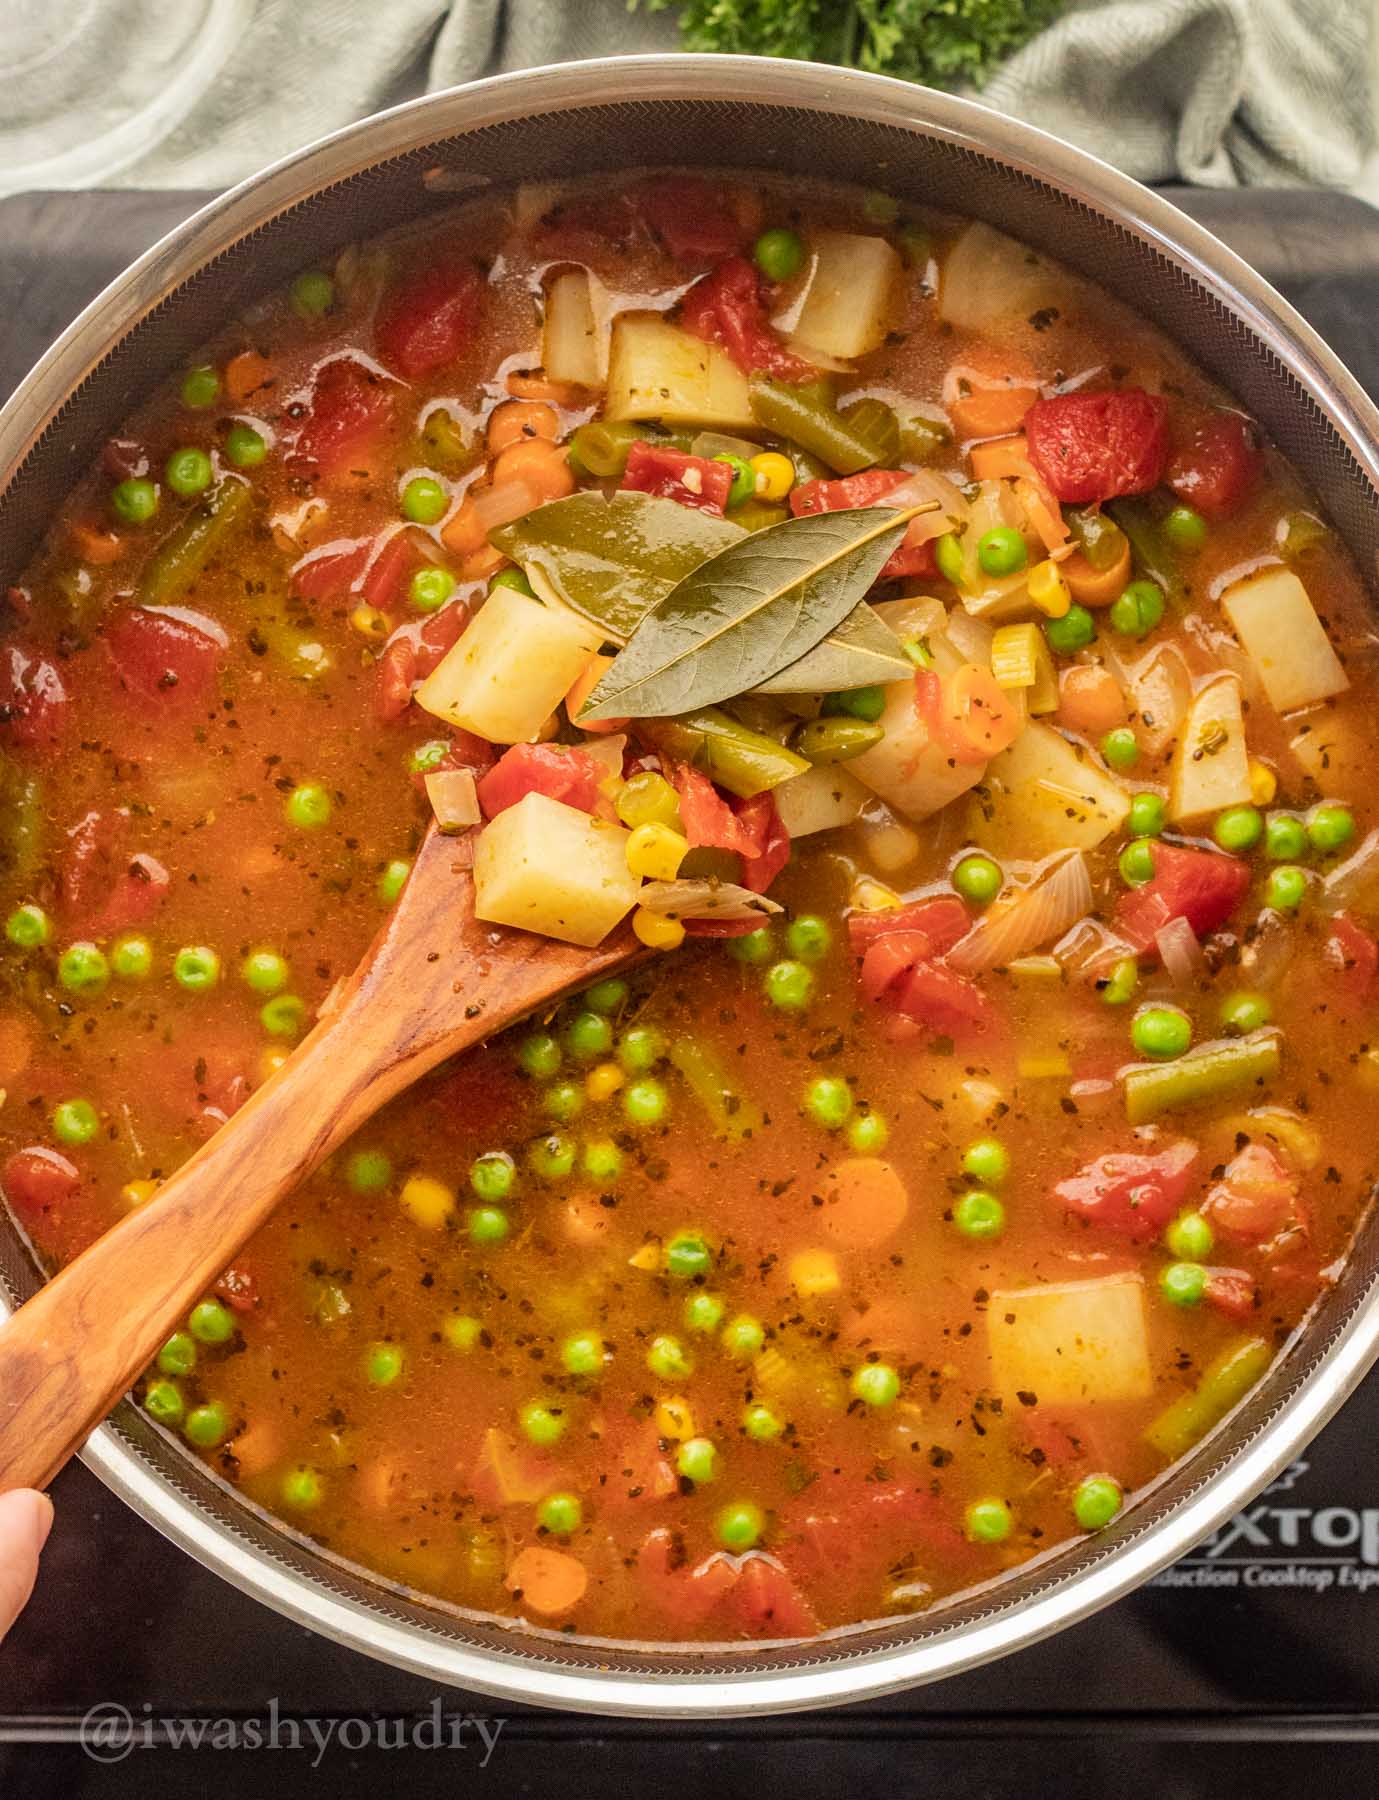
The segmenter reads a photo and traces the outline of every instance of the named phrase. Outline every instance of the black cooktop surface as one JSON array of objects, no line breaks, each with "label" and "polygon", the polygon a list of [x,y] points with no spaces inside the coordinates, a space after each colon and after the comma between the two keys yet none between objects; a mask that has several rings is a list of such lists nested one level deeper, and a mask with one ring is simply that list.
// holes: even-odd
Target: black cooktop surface
[{"label": "black cooktop surface", "polygon": [[[266,1611],[172,1548],[75,1464],[55,1484],[57,1518],[35,1601],[0,1650],[0,1796],[265,1795],[304,1788],[342,1797],[456,1792],[463,1787],[561,1800],[605,1791],[791,1796],[1104,1796],[1128,1785],[1152,1795],[1231,1797],[1287,1792],[1321,1775],[1365,1795],[1379,1790],[1379,1372],[1267,1494],[1152,1585],[1086,1623],[990,1668],[859,1708],[715,1727],[600,1721],[506,1706],[404,1675],[326,1642]],[[197,195],[32,195],[0,202],[0,395],[99,286],[194,205]],[[1356,201],[1312,193],[1174,195],[1277,283],[1379,395],[1379,214]]]}]

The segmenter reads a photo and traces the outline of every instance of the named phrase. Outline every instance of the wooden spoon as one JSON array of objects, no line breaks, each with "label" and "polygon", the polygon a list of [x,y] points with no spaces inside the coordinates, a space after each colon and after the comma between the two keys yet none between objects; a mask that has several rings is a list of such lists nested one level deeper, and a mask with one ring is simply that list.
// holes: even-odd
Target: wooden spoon
[{"label": "wooden spoon", "polygon": [[46,1484],[140,1374],[156,1351],[285,1195],[382,1105],[435,1065],[601,975],[647,956],[626,925],[597,949],[585,949],[475,921],[467,844],[431,829],[398,902],[367,955],[290,1058],[146,1204],[127,1216],[45,1285],[0,1328],[0,1490]]}]

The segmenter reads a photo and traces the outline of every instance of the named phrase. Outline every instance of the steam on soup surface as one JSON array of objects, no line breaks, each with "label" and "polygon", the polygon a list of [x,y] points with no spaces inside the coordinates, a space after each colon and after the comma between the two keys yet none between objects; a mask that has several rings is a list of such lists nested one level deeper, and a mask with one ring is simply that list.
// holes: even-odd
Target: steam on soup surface
[{"label": "steam on soup surface", "polygon": [[1066,272],[991,231],[838,188],[651,175],[490,200],[311,270],[237,322],[107,447],[9,601],[3,665],[3,1186],[16,1218],[53,1264],[139,1204],[275,1069],[377,929],[433,816],[470,851],[480,917],[592,944],[628,921],[654,957],[404,1095],[291,1198],[169,1340],[137,1398],[247,1494],[339,1552],[450,1602],[603,1637],[715,1640],[799,1635],[931,1604],[1113,1518],[1248,1391],[1331,1277],[1371,1191],[1365,1119],[1379,1075],[1379,851],[1366,781],[1374,648],[1355,571],[1278,453],[1153,330]]}]

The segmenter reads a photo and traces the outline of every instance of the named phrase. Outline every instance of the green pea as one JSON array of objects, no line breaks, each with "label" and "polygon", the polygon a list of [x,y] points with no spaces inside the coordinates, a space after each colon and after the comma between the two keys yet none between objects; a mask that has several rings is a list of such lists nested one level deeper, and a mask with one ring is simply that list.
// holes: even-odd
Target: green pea
[{"label": "green pea", "polygon": [[533,1400],[522,1404],[517,1417],[522,1430],[530,1442],[540,1447],[548,1447],[558,1442],[566,1430],[567,1419],[563,1408],[540,1400]]},{"label": "green pea", "polygon": [[623,1092],[623,1110],[627,1119],[634,1125],[655,1125],[664,1118],[668,1105],[668,1097],[665,1089],[659,1081],[646,1077],[629,1084]]},{"label": "green pea", "polygon": [[301,273],[292,282],[289,292],[290,303],[299,316],[307,319],[320,317],[331,310],[335,297],[334,283],[328,275],[320,271],[313,270]]},{"label": "green pea", "polygon": [[479,1245],[493,1245],[504,1241],[509,1234],[510,1226],[507,1214],[501,1207],[486,1205],[471,1209],[467,1216],[468,1234],[472,1243]]},{"label": "green pea", "polygon": [[954,1204],[953,1221],[961,1235],[977,1241],[993,1240],[1002,1234],[1005,1224],[1005,1206],[994,1193],[979,1188],[968,1191]]},{"label": "green pea", "polygon": [[1111,1477],[1103,1475],[1087,1475],[1079,1484],[1073,1496],[1073,1512],[1079,1527],[1088,1532],[1100,1530],[1111,1523],[1123,1506],[1123,1494],[1119,1485]]},{"label": "green pea", "polygon": [[1159,1285],[1163,1297],[1172,1305],[1183,1308],[1192,1308],[1199,1305],[1205,1293],[1207,1282],[1207,1271],[1200,1263],[1193,1261],[1179,1261],[1167,1266],[1160,1274]]},{"label": "green pea", "polygon": [[717,1472],[718,1454],[715,1445],[708,1438],[696,1437],[684,1441],[678,1448],[676,1462],[678,1474],[698,1486],[712,1482]]},{"label": "green pea", "polygon": [[852,717],[867,723],[876,723],[881,717],[886,707],[886,696],[884,687],[872,685],[854,689],[839,691],[829,695],[825,703],[825,711],[837,715]]},{"label": "green pea", "polygon": [[394,1385],[402,1375],[404,1364],[404,1355],[400,1346],[384,1339],[371,1345],[365,1351],[364,1366],[365,1377],[371,1385],[382,1387]]},{"label": "green pea", "polygon": [[153,1380],[146,1386],[143,1403],[145,1410],[158,1422],[170,1427],[180,1420],[184,1411],[184,1401],[180,1391],[174,1382],[167,1380]]},{"label": "green pea", "polygon": [[1139,983],[1139,970],[1137,960],[1132,957],[1118,960],[1101,989],[1101,997],[1107,1005],[1122,1005],[1128,1003],[1137,991]]},{"label": "green pea", "polygon": [[881,1409],[888,1407],[894,1403],[900,1391],[900,1379],[896,1369],[883,1362],[862,1364],[854,1373],[850,1384],[853,1395],[867,1407]]},{"label": "green pea", "polygon": [[294,786],[285,803],[285,815],[289,824],[300,829],[311,830],[324,826],[332,817],[333,805],[329,791],[319,783],[309,782]]},{"label": "green pea", "polygon": [[556,1073],[561,1064],[561,1052],[557,1040],[549,1033],[532,1033],[523,1040],[518,1050],[517,1059],[520,1067],[529,1075],[537,1079],[548,1079]]},{"label": "green pea", "polygon": [[542,1110],[556,1123],[570,1123],[582,1112],[585,1102],[584,1090],[577,1081],[564,1081],[551,1084],[542,1095]]},{"label": "green pea", "polygon": [[535,1173],[544,1179],[554,1180],[566,1178],[574,1170],[577,1152],[573,1140],[561,1133],[552,1133],[533,1141],[528,1152],[530,1163]]},{"label": "green pea", "polygon": [[860,1155],[875,1155],[885,1148],[889,1138],[889,1128],[883,1115],[873,1107],[853,1115],[847,1126],[847,1136],[850,1147]]},{"label": "green pea", "polygon": [[412,575],[408,590],[409,603],[415,611],[425,614],[434,613],[444,606],[455,591],[456,585],[454,577],[444,568],[432,565],[419,569]]},{"label": "green pea", "polygon": [[809,1004],[814,984],[814,977],[808,965],[793,959],[782,959],[772,964],[765,972],[764,987],[767,999],[778,1009],[788,1011],[804,1011]]},{"label": "green pea", "polygon": [[765,1339],[764,1329],[760,1322],[750,1315],[742,1314],[735,1317],[723,1329],[721,1340],[724,1350],[736,1361],[746,1361],[755,1357],[762,1349]]},{"label": "green pea", "polygon": [[159,501],[158,490],[155,483],[144,477],[131,477],[120,482],[113,489],[110,498],[111,507],[117,517],[126,524],[139,525],[149,522],[157,513]]},{"label": "green pea", "polygon": [[74,1099],[59,1103],[53,1110],[51,1117],[52,1129],[59,1142],[69,1146],[80,1146],[89,1143],[99,1131],[99,1119],[94,1107],[85,1099]]},{"label": "green pea", "polygon": [[231,425],[226,435],[224,446],[224,453],[227,461],[237,469],[247,469],[259,466],[265,461],[268,450],[266,440],[258,430],[246,424],[237,422]]},{"label": "green pea", "polygon": [[1132,1022],[1131,1033],[1132,1044],[1139,1054],[1157,1060],[1168,1060],[1182,1055],[1191,1043],[1192,1033],[1190,1021],[1184,1013],[1175,1007],[1149,1006],[1139,1010]]},{"label": "green pea", "polygon": [[284,1477],[280,1491],[283,1504],[290,1509],[296,1511],[312,1510],[321,1504],[324,1492],[322,1478],[315,1470],[305,1466],[298,1466]]},{"label": "green pea", "polygon": [[470,1186],[478,1198],[485,1201],[502,1201],[512,1192],[515,1176],[515,1163],[507,1152],[491,1151],[482,1154],[472,1162],[469,1173]]},{"label": "green pea", "polygon": [[626,1005],[629,995],[629,988],[626,981],[613,977],[596,983],[586,991],[583,997],[585,1003],[593,1013],[604,1015],[616,1014]]},{"label": "green pea", "polygon": [[1120,770],[1127,770],[1137,762],[1139,757],[1139,746],[1133,728],[1120,727],[1107,732],[1101,740],[1101,752],[1105,761],[1110,767]]},{"label": "green pea", "polygon": [[755,242],[753,256],[757,267],[768,281],[777,282],[788,280],[797,273],[803,265],[805,254],[804,245],[797,233],[790,229],[777,227],[762,233]]},{"label": "green pea", "polygon": [[765,1529],[765,1516],[760,1508],[751,1502],[739,1501],[725,1506],[716,1516],[715,1529],[718,1540],[725,1549],[735,1553],[742,1553],[753,1548],[759,1541]]},{"label": "green pea", "polygon": [[1002,1185],[1009,1175],[1010,1167],[1009,1153],[999,1140],[992,1137],[977,1139],[966,1148],[962,1160],[963,1172],[980,1183],[993,1187]]},{"label": "green pea", "polygon": [[1277,862],[1292,862],[1305,855],[1308,847],[1307,833],[1301,821],[1292,815],[1284,813],[1274,813],[1268,816],[1265,832],[1265,853],[1269,860]]},{"label": "green pea", "polygon": [[666,1265],[668,1273],[675,1277],[687,1280],[706,1274],[713,1265],[713,1252],[703,1236],[696,1232],[681,1232],[671,1239],[666,1248]]},{"label": "green pea", "polygon": [[149,939],[137,934],[130,934],[118,938],[112,948],[111,957],[112,971],[117,978],[127,981],[142,981],[151,974],[154,963],[154,951]]},{"label": "green pea", "polygon": [[616,1182],[621,1174],[623,1166],[623,1154],[613,1140],[605,1137],[586,1141],[582,1148],[580,1160],[582,1172],[592,1181],[606,1187]]},{"label": "green pea", "polygon": [[652,1026],[636,1025],[628,1028],[617,1041],[616,1058],[621,1067],[629,1074],[646,1074],[665,1057],[667,1047],[664,1034]]},{"label": "green pea", "polygon": [[1304,870],[1295,866],[1281,865],[1270,872],[1265,890],[1265,905],[1274,909],[1286,912],[1296,911],[1305,899],[1307,890],[1307,876]]},{"label": "green pea", "polygon": [[58,975],[61,985],[70,992],[92,994],[101,992],[108,984],[110,973],[107,958],[93,942],[77,942],[63,952],[58,961]]},{"label": "green pea", "polygon": [[702,1291],[696,1291],[687,1297],[683,1312],[684,1324],[688,1330],[704,1333],[715,1332],[721,1322],[725,1306],[718,1296]]},{"label": "green pea", "polygon": [[240,972],[243,980],[253,991],[267,996],[278,993],[287,985],[290,973],[286,960],[278,953],[270,949],[261,949],[249,953],[241,963]]},{"label": "green pea", "polygon": [[1050,648],[1057,654],[1070,655],[1092,643],[1095,637],[1095,623],[1091,612],[1079,604],[1073,603],[1062,617],[1045,621],[1043,629]]},{"label": "green pea", "polygon": [[561,1348],[562,1363],[569,1374],[585,1378],[598,1374],[603,1368],[607,1353],[603,1339],[594,1331],[581,1331],[566,1338]]},{"label": "green pea", "polygon": [[1258,809],[1251,805],[1238,805],[1225,809],[1216,819],[1213,826],[1213,838],[1224,849],[1234,854],[1251,849],[1263,835],[1264,821]]},{"label": "green pea", "polygon": [[759,966],[769,961],[775,954],[773,936],[768,927],[755,928],[752,932],[725,941],[728,954],[738,961],[751,966]]},{"label": "green pea", "polygon": [[954,533],[946,532],[934,540],[934,553],[938,571],[943,578],[959,589],[965,587],[965,560],[961,543]]},{"label": "green pea", "polygon": [[36,904],[25,902],[9,914],[5,926],[6,936],[10,943],[21,949],[41,948],[51,940],[51,924],[44,910]]},{"label": "green pea", "polygon": [[1199,1212],[1189,1209],[1180,1213],[1165,1229],[1164,1242],[1171,1255],[1188,1263],[1201,1263],[1210,1255],[1214,1247],[1214,1234],[1208,1220]]},{"label": "green pea", "polygon": [[1154,877],[1155,869],[1152,840],[1136,839],[1126,846],[1119,857],[1118,866],[1121,877],[1131,887],[1144,885]]},{"label": "green pea", "polygon": [[838,1077],[822,1076],[813,1079],[806,1088],[804,1098],[805,1110],[826,1130],[840,1130],[846,1122],[853,1109],[853,1097],[846,1081]]},{"label": "green pea", "polygon": [[826,921],[817,915],[805,914],[793,919],[786,930],[786,946],[792,958],[805,963],[817,963],[826,957],[831,947],[832,933]]},{"label": "green pea", "polygon": [[646,1365],[650,1372],[660,1380],[671,1382],[686,1380],[694,1373],[694,1358],[677,1337],[663,1333],[653,1338],[646,1355]]},{"label": "green pea", "polygon": [[177,952],[173,965],[174,978],[187,992],[198,993],[207,991],[218,983],[221,971],[220,956],[212,948],[202,945],[184,947]]},{"label": "green pea", "polygon": [[281,994],[269,999],[260,1010],[260,1021],[263,1028],[269,1035],[289,1041],[294,1040],[299,1036],[306,1022],[306,1005],[297,995]]},{"label": "green pea", "polygon": [[718,452],[710,460],[728,464],[734,472],[726,503],[727,510],[732,510],[753,499],[755,492],[756,474],[747,460],[731,452]]},{"label": "green pea", "polygon": [[483,1328],[480,1320],[474,1316],[456,1312],[447,1315],[442,1322],[441,1330],[445,1343],[458,1352],[469,1353],[480,1342]]},{"label": "green pea", "polygon": [[221,382],[217,371],[209,365],[201,365],[188,370],[182,379],[179,395],[182,405],[191,410],[205,410],[214,404],[221,392]]},{"label": "green pea", "polygon": [[452,746],[449,740],[442,738],[435,738],[414,748],[407,756],[406,765],[409,773],[423,775],[439,768],[449,754]]},{"label": "green pea", "polygon": [[515,565],[508,565],[494,574],[489,581],[487,590],[489,594],[499,589],[510,589],[531,598],[535,598],[535,592],[528,577],[523,570]]},{"label": "green pea", "polygon": [[1013,1520],[1010,1510],[1002,1500],[995,1498],[987,1498],[972,1502],[965,1511],[965,1533],[972,1542],[993,1544],[1001,1542],[1008,1538],[1013,1528]]},{"label": "green pea", "polygon": [[234,1336],[236,1328],[233,1314],[222,1302],[212,1297],[198,1303],[188,1316],[188,1329],[192,1336],[200,1342],[210,1344],[223,1344]]},{"label": "green pea", "polygon": [[769,1407],[761,1402],[747,1405],[742,1416],[743,1429],[749,1437],[757,1441],[770,1441],[780,1436],[785,1428],[785,1422]]},{"label": "green pea", "polygon": [[978,539],[977,552],[979,565],[986,574],[997,578],[1013,575],[1025,569],[1028,562],[1027,546],[1021,533],[1012,527],[1000,526],[988,530]]},{"label": "green pea", "polygon": [[378,879],[375,890],[379,904],[387,907],[393,905],[399,897],[411,870],[411,862],[405,859],[394,859],[387,864]]},{"label": "green pea", "polygon": [[193,498],[203,493],[210,485],[213,478],[213,469],[210,457],[204,450],[194,447],[183,447],[172,451],[165,465],[165,479],[170,489],[181,498]]},{"label": "green pea", "polygon": [[392,1179],[393,1167],[391,1160],[384,1152],[377,1150],[363,1150],[352,1154],[346,1166],[346,1179],[349,1186],[355,1193],[368,1194],[381,1192],[387,1188]]},{"label": "green pea", "polygon": [[1131,838],[1151,838],[1160,836],[1166,827],[1165,803],[1159,795],[1149,792],[1144,792],[1133,795],[1127,820],[1127,828]]},{"label": "green pea", "polygon": [[1272,1009],[1267,997],[1261,994],[1242,991],[1230,994],[1221,1003],[1219,1015],[1222,1026],[1229,1036],[1243,1035],[1263,1027],[1271,1018]]},{"label": "green pea", "polygon": [[409,521],[422,525],[434,525],[444,517],[449,505],[449,497],[442,484],[430,476],[416,476],[407,482],[402,491],[400,503],[402,514]]},{"label": "green pea", "polygon": [[197,1361],[197,1347],[194,1339],[187,1332],[176,1332],[168,1339],[158,1353],[157,1366],[163,1374],[171,1376],[183,1376],[191,1372]]},{"label": "green pea", "polygon": [[1004,885],[1004,876],[998,864],[984,853],[965,854],[952,871],[951,882],[957,893],[971,904],[985,906],[995,899]]},{"label": "green pea", "polygon": [[1193,553],[1201,549],[1206,541],[1208,530],[1206,522],[1200,513],[1185,505],[1179,505],[1171,509],[1161,523],[1160,529],[1164,537],[1173,548],[1181,552]]},{"label": "green pea", "polygon": [[617,795],[614,806],[621,823],[631,829],[646,823],[666,824],[678,829],[680,821],[679,803],[676,790],[665,777],[654,771],[639,771],[627,780]]},{"label": "green pea", "polygon": [[1323,855],[1333,854],[1345,848],[1355,836],[1356,824],[1352,811],[1342,805],[1327,804],[1315,808],[1306,825],[1307,836],[1314,850]]},{"label": "green pea", "polygon": [[187,1414],[183,1427],[184,1434],[190,1443],[202,1449],[213,1449],[223,1442],[229,1432],[229,1421],[224,1407],[218,1402],[209,1402],[198,1406]]},{"label": "green pea", "polygon": [[1131,582],[1116,599],[1109,610],[1109,618],[1112,629],[1125,636],[1141,639],[1157,627],[1163,619],[1165,607],[1163,590],[1152,580],[1142,579]]},{"label": "green pea", "polygon": [[537,1521],[540,1528],[553,1536],[568,1537],[578,1530],[582,1522],[582,1504],[576,1495],[565,1492],[559,1492],[544,1497],[539,1503],[537,1509]]},{"label": "green pea", "polygon": [[613,1031],[609,1020],[596,1011],[588,1010],[577,1013],[565,1030],[565,1046],[571,1056],[578,1062],[592,1062],[608,1056],[613,1044]]}]

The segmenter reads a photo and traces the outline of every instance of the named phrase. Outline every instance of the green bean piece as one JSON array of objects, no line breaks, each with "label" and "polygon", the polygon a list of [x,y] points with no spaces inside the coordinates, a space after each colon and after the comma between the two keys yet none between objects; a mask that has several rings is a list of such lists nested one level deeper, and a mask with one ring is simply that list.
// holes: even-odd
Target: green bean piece
[{"label": "green bean piece", "polygon": [[620,479],[625,472],[631,444],[639,440],[654,441],[655,434],[643,423],[632,421],[594,420],[578,427],[571,440],[571,462],[597,479]]},{"label": "green bean piece", "polygon": [[746,727],[715,706],[676,718],[640,720],[639,731],[654,747],[677,760],[689,762],[740,798],[751,798],[810,768],[809,761],[771,739]]},{"label": "green bean piece", "polygon": [[1165,1112],[1213,1100],[1274,1078],[1280,1069],[1281,1037],[1276,1031],[1261,1031],[1242,1038],[1207,1043],[1169,1063],[1132,1066],[1124,1075],[1126,1117],[1132,1125],[1142,1124]]},{"label": "green bean piece", "polygon": [[1066,509],[1064,516],[1076,544],[1088,563],[1098,571],[1104,572],[1112,568],[1119,559],[1127,542],[1126,533],[1098,507]]},{"label": "green bean piece", "polygon": [[910,412],[899,415],[899,459],[923,465],[935,462],[951,448],[952,437],[944,422],[919,412]]},{"label": "green bean piece", "polygon": [[1295,511],[1288,514],[1281,526],[1279,545],[1284,557],[1291,561],[1304,557],[1311,551],[1327,541],[1331,535],[1329,528],[1321,519],[1306,511]]},{"label": "green bean piece", "polygon": [[452,476],[464,472],[476,459],[476,450],[460,425],[445,407],[437,407],[427,414],[421,436],[425,462],[430,467]]},{"label": "green bean piece", "polygon": [[894,411],[878,398],[869,397],[856,400],[839,409],[839,417],[845,421],[854,433],[870,442],[875,448],[875,460],[879,466],[891,466],[898,460],[900,453],[900,423]]},{"label": "green bean piece", "polygon": [[862,754],[881,740],[885,733],[880,724],[839,715],[811,720],[800,726],[791,739],[792,746],[814,766],[840,763]]},{"label": "green bean piece", "polygon": [[163,542],[142,572],[135,598],[140,607],[175,602],[196,582],[212,558],[221,552],[233,536],[247,526],[257,506],[256,492],[248,483],[236,478],[224,478]]},{"label": "green bean piece", "polygon": [[1168,1459],[1175,1460],[1184,1454],[1237,1404],[1266,1371],[1272,1359],[1271,1347],[1263,1337],[1241,1339],[1208,1364],[1195,1388],[1170,1405],[1154,1419],[1144,1434],[1146,1442]]},{"label": "green bean piece", "polygon": [[668,1060],[707,1114],[717,1135],[735,1141],[751,1135],[763,1128],[763,1116],[758,1106],[736,1089],[716,1057],[694,1038],[681,1037],[670,1042]]},{"label": "green bean piece", "polygon": [[872,438],[855,428],[834,406],[830,385],[822,379],[798,385],[754,376],[749,385],[750,403],[755,420],[769,433],[788,439],[819,459],[837,474],[851,474],[875,465],[881,460]]},{"label": "green bean piece", "polygon": [[0,755],[0,865],[17,885],[28,885],[42,862],[45,843],[46,827],[42,785],[36,777],[24,771],[8,757]]}]

